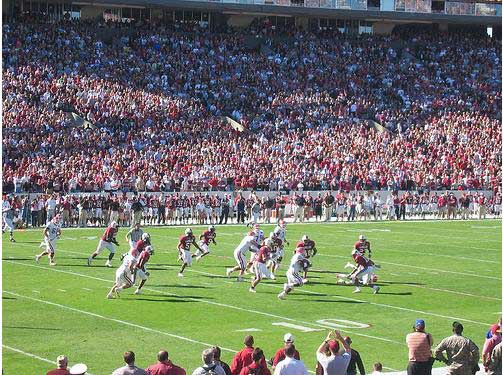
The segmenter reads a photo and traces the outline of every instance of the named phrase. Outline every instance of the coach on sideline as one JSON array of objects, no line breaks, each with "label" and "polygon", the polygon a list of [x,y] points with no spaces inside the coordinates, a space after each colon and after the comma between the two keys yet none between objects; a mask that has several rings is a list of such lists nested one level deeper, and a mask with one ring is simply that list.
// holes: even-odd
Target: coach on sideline
[{"label": "coach on sideline", "polygon": [[433,362],[431,352],[431,348],[433,341],[431,334],[425,332],[425,322],[421,319],[417,319],[413,327],[414,331],[406,336],[406,342],[409,349],[409,361],[407,369],[407,375],[431,375],[432,366]]}]

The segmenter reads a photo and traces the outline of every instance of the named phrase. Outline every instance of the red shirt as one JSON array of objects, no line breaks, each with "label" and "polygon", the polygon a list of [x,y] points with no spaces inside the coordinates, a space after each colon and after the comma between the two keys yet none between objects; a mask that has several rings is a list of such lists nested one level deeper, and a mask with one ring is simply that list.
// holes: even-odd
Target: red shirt
[{"label": "red shirt", "polygon": [[193,242],[194,238],[193,236],[186,235],[182,235],[179,240],[179,242],[178,249],[188,251],[190,250],[190,247]]},{"label": "red shirt", "polygon": [[[242,369],[247,366],[253,363],[252,356],[254,348],[252,347],[246,347],[235,355],[230,366],[231,372],[232,375],[239,375]],[[267,367],[264,357],[263,356],[261,360],[261,366],[266,369]]]},{"label": "red shirt", "polygon": [[211,231],[207,230],[202,234],[202,240],[204,244],[208,245],[211,242],[209,241],[213,241],[216,236],[216,232],[215,231]]},{"label": "red shirt", "polygon": [[254,374],[257,373],[256,369],[259,369],[258,373],[262,375],[271,375],[270,371],[267,367],[263,367],[261,363],[257,364],[254,362],[249,365],[241,369],[240,374],[238,375],[248,375],[250,374],[250,370],[256,370],[251,372]]},{"label": "red shirt", "polygon": [[142,251],[139,257],[138,264],[138,268],[143,269],[144,269],[145,264],[147,263],[150,257],[150,255],[148,251]]},{"label": "red shirt", "polygon": [[365,254],[366,251],[370,251],[370,242],[365,240],[366,241],[360,242],[362,241],[357,241],[354,246],[354,249],[361,253],[361,254]]},{"label": "red shirt", "polygon": [[106,242],[112,242],[112,241],[115,237],[118,231],[117,228],[107,227],[101,239]]},{"label": "red shirt", "polygon": [[46,375],[70,375],[70,372],[66,369],[56,369],[47,372]]},{"label": "red shirt", "polygon": [[136,257],[144,250],[147,245],[147,244],[145,241],[141,240],[138,241],[137,241],[132,252],[132,256],[135,257]]},{"label": "red shirt", "polygon": [[359,266],[363,266],[361,267],[366,268],[370,265],[368,260],[363,256],[356,254],[354,255],[353,256],[354,260],[358,265]]},{"label": "red shirt", "polygon": [[256,258],[256,261],[262,263],[266,263],[266,261],[270,258],[270,254],[271,250],[268,246],[262,246],[259,251]]},{"label": "red shirt", "polygon": [[185,375],[186,371],[182,368],[175,365],[170,361],[169,360],[165,362],[158,362],[157,364],[149,366],[146,370],[147,374],[152,375]]},{"label": "red shirt", "polygon": [[[273,360],[273,364],[274,368],[278,363],[286,358],[285,352],[285,348],[283,347],[279,349],[278,349]],[[293,357],[298,360],[300,360],[300,355],[298,351],[296,349]]]}]

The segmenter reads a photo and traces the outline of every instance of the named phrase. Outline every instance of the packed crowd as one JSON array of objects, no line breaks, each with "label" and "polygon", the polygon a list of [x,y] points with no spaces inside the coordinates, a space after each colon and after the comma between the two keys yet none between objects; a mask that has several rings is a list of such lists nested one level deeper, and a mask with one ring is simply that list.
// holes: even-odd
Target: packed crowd
[{"label": "packed crowd", "polygon": [[[349,37],[335,34],[328,36],[296,31],[287,38],[272,39],[267,42],[269,53],[246,49],[246,34],[181,33],[158,25],[144,25],[107,43],[100,39],[96,23],[12,23],[3,25],[3,192],[190,191],[249,189],[264,190],[296,190],[299,185],[308,190],[494,189],[501,184],[501,44],[492,39],[464,34],[427,34]],[[66,111],[72,110],[94,125],[94,129],[75,126]],[[241,133],[230,128],[220,117],[228,115],[248,129]],[[375,120],[390,131],[377,131],[367,119]]]},{"label": "packed crowd", "polygon": [[[425,320],[417,319],[413,326],[413,332],[406,335],[406,341],[409,351],[407,373],[411,375],[431,375],[433,363],[437,360],[446,364],[445,374],[474,374],[480,370],[479,359],[481,359],[484,373],[488,375],[501,374],[502,362],[501,321],[491,326],[486,335],[481,352],[473,341],[463,335],[463,325],[457,321],[452,324],[452,335],[443,339],[435,347],[432,335],[426,331]],[[254,346],[254,338],[250,335],[244,338],[244,348],[235,354],[230,365],[221,359],[221,349],[217,346],[202,351],[202,365],[193,371],[192,375],[308,375],[308,371],[295,344],[295,337],[288,332],[284,337],[284,343],[269,360],[263,350]],[[366,375],[365,366],[361,355],[352,345],[350,336],[343,337],[339,331],[329,332],[316,351],[316,375]],[[124,353],[125,366],[117,368],[111,375],[185,375],[188,371],[172,362],[167,351],[163,350],[157,354],[157,362],[149,366],[144,370],[136,365],[135,352],[129,351]],[[58,368],[47,372],[47,375],[85,375],[88,367],[82,363],[74,365],[68,372],[68,358],[61,354],[57,359]],[[382,375],[383,364],[378,362],[373,365],[372,375]]]},{"label": "packed crowd", "polygon": [[408,192],[400,193],[393,192],[384,199],[379,192],[372,191],[347,193],[340,191],[336,193],[302,193],[296,192],[291,195],[271,194],[260,197],[256,192],[225,194],[194,193],[190,194],[142,194],[138,195],[114,194],[79,195],[67,194],[55,194],[32,196],[3,196],[3,216],[11,220],[16,228],[37,227],[46,225],[55,215],[60,214],[63,227],[107,226],[112,220],[122,226],[128,227],[138,223],[145,225],[218,224],[239,223],[270,223],[284,219],[295,222],[325,221],[385,220],[430,219],[462,219],[496,217],[501,217],[502,197],[500,191],[491,196],[486,196],[481,193],[467,192],[458,197],[452,193],[446,192],[442,194],[425,192],[417,193]]}]

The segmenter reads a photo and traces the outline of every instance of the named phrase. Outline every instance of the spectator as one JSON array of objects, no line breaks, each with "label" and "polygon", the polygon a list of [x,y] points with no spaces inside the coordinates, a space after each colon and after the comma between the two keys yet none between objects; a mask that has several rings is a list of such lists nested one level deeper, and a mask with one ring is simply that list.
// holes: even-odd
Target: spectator
[{"label": "spectator", "polygon": [[135,360],[135,356],[134,352],[130,351],[126,351],[123,356],[124,361],[126,364],[126,366],[117,369],[113,371],[112,375],[145,375],[147,374],[144,369],[139,368],[134,364]]},{"label": "spectator", "polygon": [[242,368],[239,375],[271,375],[271,373],[267,367],[264,368],[261,364],[264,358],[263,351],[259,348],[255,348],[252,354],[252,358],[253,362],[249,365]]},{"label": "spectator", "polygon": [[[234,357],[231,363],[230,367],[232,375],[239,375],[242,368],[247,366],[253,362],[252,356],[253,352],[254,338],[250,334],[244,338],[244,342],[245,348],[238,352]],[[261,363],[263,368],[266,368],[267,366],[264,358]]]},{"label": "spectator", "polygon": [[57,368],[57,369],[52,370],[48,371],[46,375],[69,375],[70,373],[67,368],[68,366],[68,361],[67,357],[63,355],[59,355],[56,360]]},{"label": "spectator", "polygon": [[199,367],[193,371],[192,375],[225,375],[225,371],[219,364],[215,363],[214,358],[214,349],[212,348],[203,350],[202,354],[203,366]]},{"label": "spectator", "polygon": [[[351,350],[348,344],[344,340],[339,331],[335,330],[335,339],[330,339],[334,332],[329,332],[326,338],[319,347],[316,353],[318,362],[322,365],[324,375],[345,375],[351,358]],[[340,353],[339,352],[339,341],[345,350]],[[325,354],[327,345],[330,352],[329,357]]]},{"label": "spectator", "polygon": [[295,348],[294,344],[289,344],[285,349],[285,355],[286,355],[285,359],[279,362],[276,366],[274,371],[274,375],[307,375],[308,373],[303,361],[295,359],[294,356],[295,352]]},{"label": "spectator", "polygon": [[148,375],[185,375],[186,371],[182,368],[173,364],[169,359],[168,351],[163,350],[158,353],[157,357],[158,363],[151,365],[145,370]]},{"label": "spectator", "polygon": [[[286,333],[284,336],[284,346],[278,349],[272,361],[272,369],[274,370],[276,366],[280,361],[284,360],[286,356],[285,351],[287,346],[294,344],[294,337],[291,333]],[[300,360],[300,356],[299,352],[295,349],[293,357],[297,360]]]},{"label": "spectator", "polygon": [[381,363],[379,362],[375,362],[373,366],[373,371],[371,375],[382,375],[382,369],[383,367]]},{"label": "spectator", "polygon": [[431,349],[433,342],[431,334],[425,332],[425,322],[421,319],[417,319],[413,327],[413,332],[408,334],[406,337],[406,341],[409,351],[409,361],[407,369],[407,375],[431,375],[432,366],[434,361],[431,354]]},{"label": "spectator", "polygon": [[231,375],[231,371],[229,365],[221,360],[221,351],[220,347],[216,346],[214,348],[213,346],[214,354],[214,361],[224,369],[226,375]]},{"label": "spectator", "polygon": [[495,346],[491,354],[491,358],[489,360],[486,366],[486,371],[487,375],[501,375],[502,371],[502,344],[501,342]]},{"label": "spectator", "polygon": [[491,337],[485,340],[482,352],[482,362],[487,372],[488,367],[492,357],[492,353],[496,345],[501,344],[501,327],[497,324],[491,325]]},{"label": "spectator", "polygon": [[358,367],[359,374],[361,375],[365,375],[365,369],[360,355],[358,351],[351,347],[352,342],[351,337],[347,336],[343,338],[345,339],[344,340],[351,349],[351,359],[349,363],[347,371],[347,375],[355,375],[357,374],[356,367]]},{"label": "spectator", "polygon": [[[443,339],[435,349],[434,354],[436,359],[446,363],[448,365],[446,375],[471,375],[477,371],[479,358],[480,358],[479,350],[473,341],[463,336],[462,337],[463,328],[462,324],[458,322],[454,322],[452,326],[453,335]],[[444,352],[446,353],[446,357],[444,356]]]}]

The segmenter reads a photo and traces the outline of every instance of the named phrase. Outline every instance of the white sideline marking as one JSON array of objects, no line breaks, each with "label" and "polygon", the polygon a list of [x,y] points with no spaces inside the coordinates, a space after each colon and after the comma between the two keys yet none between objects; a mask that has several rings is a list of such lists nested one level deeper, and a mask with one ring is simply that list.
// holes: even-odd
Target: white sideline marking
[{"label": "white sideline marking", "polygon": [[323,331],[323,329],[315,329],[303,326],[285,322],[275,322],[277,323],[272,323],[272,325],[277,326],[281,326],[294,329],[303,332],[308,332]]},{"label": "white sideline marking", "polygon": [[436,257],[442,257],[458,259],[481,262],[486,263],[500,264],[500,262],[498,261],[494,261],[482,259],[466,257],[458,256],[433,253],[418,252],[412,251],[398,250],[386,248],[383,252],[394,252],[411,254],[415,254],[426,255]]},{"label": "white sideline marking", "polygon": [[[383,261],[379,261],[379,263],[384,264],[388,264],[401,267],[405,267],[417,269],[437,274],[433,272],[447,273],[459,275],[466,276],[466,272],[461,272],[445,270],[433,268],[415,266],[397,263]],[[501,281],[501,278],[490,276],[474,274],[470,276],[482,278]],[[335,258],[341,258],[346,259],[349,257],[344,256],[318,253],[318,255]]]},{"label": "white sideline marking", "polygon": [[84,290],[88,291],[92,291],[92,289],[86,288],[81,288]]},{"label": "white sideline marking", "polygon": [[32,292],[39,294],[40,294],[40,291],[36,290],[32,290]]},{"label": "white sideline marking", "polygon": [[[332,329],[332,327],[324,325],[308,322],[298,320],[277,315],[260,311],[243,308],[207,300],[191,298],[189,296],[187,299],[196,302],[204,303],[246,312],[270,317],[302,324]],[[13,261],[8,261],[4,261],[14,264],[58,272],[91,279],[111,283],[111,281],[97,277],[87,275],[58,269],[29,264]],[[365,337],[396,344],[403,346],[407,345],[403,342],[371,335],[364,334],[352,331],[345,330],[345,331],[354,335]],[[170,296],[180,296],[176,294],[145,287],[142,289]],[[310,292],[312,294],[321,295],[318,293]],[[484,323],[485,326],[490,323]],[[307,293],[309,291],[303,291]]]},{"label": "white sideline marking", "polygon": [[57,289],[57,290],[62,292],[66,292],[66,290],[62,289]]},{"label": "white sideline marking", "polygon": [[245,329],[235,330],[235,332],[257,332],[262,331],[261,329],[253,328],[247,328],[249,329]]},{"label": "white sideline marking", "polygon": [[[331,295],[323,293],[314,292],[301,288],[295,290],[301,293],[305,293],[320,296],[324,296],[363,303],[366,303],[371,305],[383,307],[405,311],[434,316],[451,320],[455,320],[468,322],[485,326],[492,324],[490,323],[486,323],[455,317],[448,316],[425,311],[418,310],[405,308],[403,307],[373,302],[347,297],[336,295]],[[220,277],[223,275],[214,274],[206,272],[193,270],[194,269],[187,269],[188,272],[192,272],[212,276],[216,276]],[[278,285],[264,283],[263,286],[277,288],[283,289]],[[164,266],[164,268],[173,268],[175,267],[169,266]],[[7,261],[12,263],[14,261]],[[357,332],[352,334],[358,334]]]},{"label": "white sideline marking", "polygon": [[[46,358],[41,357],[37,355],[12,347],[4,344],[2,344],[2,347],[17,353],[22,354],[31,358],[33,358],[53,365],[57,365],[57,363]],[[90,372],[86,372],[87,374],[92,375]]]},{"label": "white sideline marking", "polygon": [[[4,290],[3,292],[12,295],[34,301],[57,307],[97,318],[104,320],[113,322],[151,332],[160,334],[181,340],[197,344],[200,344],[209,347],[214,346],[211,344],[199,341],[182,336],[158,330],[126,321],[118,319],[112,318],[87,311],[56,303],[40,299],[22,295],[17,293]],[[229,352],[236,353],[237,351],[223,347],[221,349]]]}]

